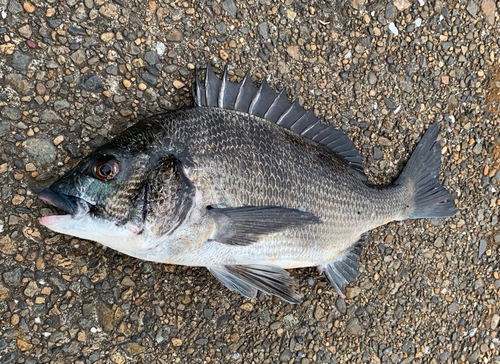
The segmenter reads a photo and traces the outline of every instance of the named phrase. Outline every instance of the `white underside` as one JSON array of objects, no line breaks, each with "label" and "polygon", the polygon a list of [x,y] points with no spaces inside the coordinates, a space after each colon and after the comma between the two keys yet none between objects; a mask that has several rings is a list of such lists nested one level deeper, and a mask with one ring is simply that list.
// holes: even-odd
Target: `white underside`
[{"label": "white underside", "polygon": [[85,214],[82,218],[76,219],[70,215],[54,215],[46,216],[40,219],[39,223],[56,232],[77,237],[83,239],[95,241],[103,245],[122,252],[127,251],[133,252],[146,250],[152,248],[152,245],[147,243],[146,239],[137,233],[137,229],[132,225],[128,225],[118,226],[111,222],[93,217],[89,214]]}]

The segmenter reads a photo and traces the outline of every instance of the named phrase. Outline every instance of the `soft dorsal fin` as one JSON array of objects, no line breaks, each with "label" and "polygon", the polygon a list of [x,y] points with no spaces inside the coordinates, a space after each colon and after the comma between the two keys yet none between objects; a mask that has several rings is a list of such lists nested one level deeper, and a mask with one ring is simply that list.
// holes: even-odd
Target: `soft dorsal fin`
[{"label": "soft dorsal fin", "polygon": [[209,61],[206,72],[205,83],[201,83],[196,72],[196,83],[193,87],[194,102],[197,107],[215,107],[224,109],[240,111],[263,118],[271,122],[275,123],[326,146],[349,162],[352,167],[360,174],[361,178],[366,179],[363,169],[362,159],[351,140],[343,133],[332,126],[324,125],[314,114],[312,109],[304,110],[299,104],[297,100],[293,103],[288,100],[284,89],[278,93],[274,92],[264,80],[259,88],[254,85],[248,71],[242,82],[236,83],[228,81],[227,67],[226,66],[222,80],[216,76]]}]

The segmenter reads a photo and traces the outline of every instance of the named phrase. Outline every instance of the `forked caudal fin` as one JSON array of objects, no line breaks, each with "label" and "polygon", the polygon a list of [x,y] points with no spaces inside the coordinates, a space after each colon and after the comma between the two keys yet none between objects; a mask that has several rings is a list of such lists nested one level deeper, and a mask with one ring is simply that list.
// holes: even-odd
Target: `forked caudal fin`
[{"label": "forked caudal fin", "polygon": [[438,123],[436,122],[430,126],[415,149],[403,171],[395,183],[397,185],[407,185],[413,195],[414,201],[413,203],[414,209],[405,219],[430,218],[440,218],[449,217],[455,215],[457,211],[451,195],[439,182],[439,175],[441,164],[441,144],[437,139],[439,132]]}]

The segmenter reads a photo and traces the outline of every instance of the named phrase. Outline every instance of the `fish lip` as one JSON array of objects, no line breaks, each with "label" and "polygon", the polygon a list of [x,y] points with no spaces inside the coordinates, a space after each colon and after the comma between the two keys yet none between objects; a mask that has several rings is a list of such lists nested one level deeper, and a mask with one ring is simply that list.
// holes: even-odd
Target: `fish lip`
[{"label": "fish lip", "polygon": [[82,199],[75,196],[66,195],[55,191],[53,191],[50,187],[43,190],[38,194],[38,198],[43,201],[51,205],[64,211],[69,214],[73,218],[77,219],[82,217],[89,211],[90,207],[88,202]]}]

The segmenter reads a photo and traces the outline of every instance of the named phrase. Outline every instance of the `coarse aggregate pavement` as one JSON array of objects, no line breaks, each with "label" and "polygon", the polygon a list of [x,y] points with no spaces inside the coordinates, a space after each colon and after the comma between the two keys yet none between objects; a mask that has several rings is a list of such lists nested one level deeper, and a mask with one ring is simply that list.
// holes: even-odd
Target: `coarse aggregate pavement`
[{"label": "coarse aggregate pavement", "polygon": [[[395,0],[281,1],[214,1],[0,0],[0,364],[15,363],[430,363],[500,363],[500,235],[498,219],[500,208],[500,130],[499,3],[492,0],[462,1]],[[276,91],[286,86],[289,97],[312,109],[326,122],[344,130],[361,152],[370,183],[389,183],[398,175],[425,129],[434,121],[440,121],[442,148],[442,181],[455,197],[459,214],[449,219],[394,222],[373,230],[363,250],[359,280],[348,287],[345,300],[313,268],[292,270],[304,299],[296,306],[262,294],[252,301],[226,289],[204,268],[162,265],[138,260],[91,242],[53,233],[39,225],[38,218],[54,210],[35,198],[37,193],[93,149],[143,117],[164,110],[192,105],[191,91],[196,67],[203,69],[209,59],[220,76],[226,64],[231,81],[240,81],[249,68],[257,84],[265,78]]]}]

